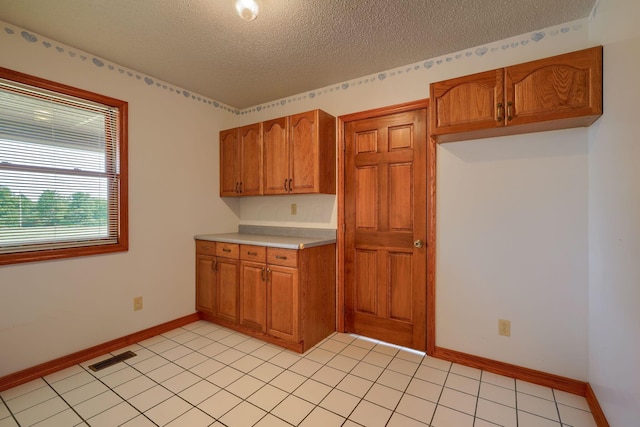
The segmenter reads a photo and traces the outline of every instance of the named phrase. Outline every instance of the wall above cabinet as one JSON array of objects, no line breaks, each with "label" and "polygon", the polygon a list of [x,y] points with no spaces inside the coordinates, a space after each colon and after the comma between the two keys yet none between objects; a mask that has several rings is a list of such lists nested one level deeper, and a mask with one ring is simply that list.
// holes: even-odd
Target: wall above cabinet
[{"label": "wall above cabinet", "polygon": [[336,194],[336,118],[321,110],[315,110],[220,132],[220,196],[243,196],[290,194]]},{"label": "wall above cabinet", "polygon": [[448,142],[559,129],[590,126],[602,113],[602,46],[592,48],[494,70],[433,83],[430,86],[431,105],[430,120],[430,133],[437,142]]}]

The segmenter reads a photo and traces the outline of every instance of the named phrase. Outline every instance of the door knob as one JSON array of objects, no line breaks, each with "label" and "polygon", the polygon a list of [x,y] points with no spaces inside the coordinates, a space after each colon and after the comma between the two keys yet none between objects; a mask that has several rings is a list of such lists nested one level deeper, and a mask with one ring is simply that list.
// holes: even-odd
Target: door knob
[{"label": "door knob", "polygon": [[422,248],[424,245],[423,241],[421,240],[415,240],[413,244],[414,246],[414,247],[418,248]]}]

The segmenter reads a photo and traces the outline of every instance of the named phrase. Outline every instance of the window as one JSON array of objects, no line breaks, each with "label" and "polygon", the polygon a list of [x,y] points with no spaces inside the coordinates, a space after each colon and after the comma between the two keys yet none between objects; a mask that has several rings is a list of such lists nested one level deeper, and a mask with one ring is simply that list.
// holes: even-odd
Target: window
[{"label": "window", "polygon": [[0,265],[7,264],[124,251],[128,250],[127,193],[127,103],[122,101],[9,70],[0,67]]}]

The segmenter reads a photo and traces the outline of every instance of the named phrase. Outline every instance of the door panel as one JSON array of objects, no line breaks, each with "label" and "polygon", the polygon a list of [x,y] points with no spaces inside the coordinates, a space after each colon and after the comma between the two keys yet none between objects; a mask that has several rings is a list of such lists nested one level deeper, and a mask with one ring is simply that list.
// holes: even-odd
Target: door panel
[{"label": "door panel", "polygon": [[426,108],[345,123],[345,330],[389,342],[422,350],[426,350],[426,247],[414,247],[414,240],[426,241],[426,145],[427,141],[426,122]]},{"label": "door panel", "polygon": [[267,293],[269,311],[268,314],[268,334],[293,342],[298,342],[301,340],[299,328],[300,314],[300,301],[298,277],[298,270],[294,268],[277,266],[270,266],[268,274]]},{"label": "door panel", "polygon": [[412,279],[411,275],[412,271],[412,253],[401,253],[395,252],[389,253],[390,301],[389,303],[390,309],[389,317],[393,319],[407,322],[411,322],[412,318],[412,296],[411,287]]},{"label": "door panel", "polygon": [[288,118],[283,117],[269,121],[263,122],[264,173],[264,194],[283,194],[287,192],[286,181],[289,177],[290,152],[287,135]]},{"label": "door panel", "polygon": [[375,166],[359,168],[356,172],[356,181],[357,191],[355,195],[356,211],[356,225],[358,229],[374,229],[377,223],[377,211],[376,207],[378,204],[377,197],[378,191],[377,186],[378,182],[377,177],[378,172]]},{"label": "door panel", "polygon": [[300,192],[304,193],[316,188],[315,173],[319,168],[316,164],[318,157],[317,152],[318,150],[317,135],[315,119],[315,112],[312,111],[291,116],[289,133],[291,154],[291,175],[292,181],[290,189],[292,193]]},{"label": "door panel", "polygon": [[266,266],[263,264],[242,261],[240,272],[240,324],[261,332],[266,332]]},{"label": "door panel", "polygon": [[262,177],[263,173],[262,127],[260,123],[243,127],[240,129],[241,147],[241,173],[240,190],[243,195],[261,195],[263,181]]},{"label": "door panel", "polygon": [[215,275],[214,264],[215,260],[213,256],[197,254],[196,272],[197,276],[196,283],[196,309],[211,315],[214,313],[214,293]]},{"label": "door panel", "polygon": [[237,195],[239,177],[238,176],[239,167],[238,164],[238,128],[220,132],[220,183],[220,196],[236,196]]},{"label": "door panel", "polygon": [[412,192],[406,190],[406,186],[413,186],[412,177],[413,177],[412,164],[395,164],[390,166],[389,181],[390,194],[389,211],[389,226],[391,231],[411,231],[413,228],[412,206],[413,202]]},{"label": "door panel", "polygon": [[239,277],[238,260],[229,259],[217,257],[217,271],[215,311],[215,316],[223,320],[234,323],[238,323],[238,287]]},{"label": "door panel", "polygon": [[354,286],[354,290],[355,296],[354,301],[355,305],[353,308],[356,312],[372,314],[373,316],[377,312],[376,305],[377,275],[377,251],[357,250],[355,259],[356,269],[356,274]]}]

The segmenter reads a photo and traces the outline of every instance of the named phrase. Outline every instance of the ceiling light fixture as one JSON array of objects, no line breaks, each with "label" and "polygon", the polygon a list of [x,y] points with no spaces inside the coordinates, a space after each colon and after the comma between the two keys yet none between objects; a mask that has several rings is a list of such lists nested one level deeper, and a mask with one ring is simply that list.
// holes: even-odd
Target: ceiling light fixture
[{"label": "ceiling light fixture", "polygon": [[259,11],[259,6],[255,0],[235,0],[235,7],[239,16],[243,19],[247,21],[251,21],[255,19]]}]

